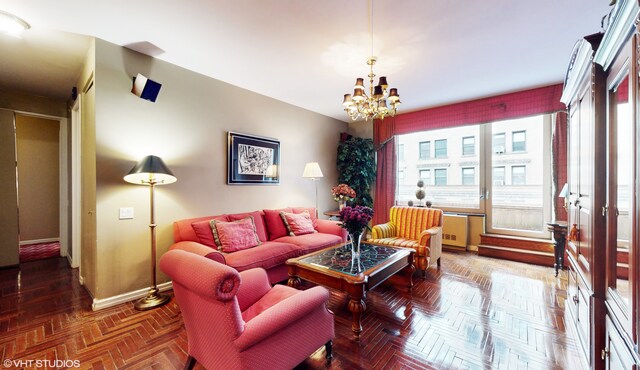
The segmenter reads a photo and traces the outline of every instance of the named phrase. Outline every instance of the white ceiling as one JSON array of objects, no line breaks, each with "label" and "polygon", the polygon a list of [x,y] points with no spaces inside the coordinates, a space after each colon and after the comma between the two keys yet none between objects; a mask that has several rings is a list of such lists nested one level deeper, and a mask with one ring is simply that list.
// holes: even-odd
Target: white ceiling
[{"label": "white ceiling", "polygon": [[[90,39],[79,35],[95,36],[122,46],[129,46],[166,61],[228,83],[344,121],[348,120],[341,106],[343,94],[350,93],[356,77],[366,77],[368,70],[366,63],[370,50],[368,3],[364,0],[235,0],[195,0],[182,2],[166,0],[119,0],[103,1],[69,0],[0,0],[0,9],[22,17],[33,26],[19,39],[0,35],[0,88],[46,96],[67,98],[77,78]],[[390,87],[398,87],[402,102],[402,112],[562,82],[573,44],[582,36],[600,31],[601,18],[609,12],[608,0],[460,0],[438,1],[414,0],[377,0],[374,4],[374,53],[378,58],[374,73],[388,76]]]}]

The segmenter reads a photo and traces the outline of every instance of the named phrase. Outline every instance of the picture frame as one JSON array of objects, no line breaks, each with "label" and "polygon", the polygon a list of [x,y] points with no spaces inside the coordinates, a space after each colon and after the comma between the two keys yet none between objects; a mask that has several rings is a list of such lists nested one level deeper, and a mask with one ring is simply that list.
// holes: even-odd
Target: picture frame
[{"label": "picture frame", "polygon": [[232,185],[246,185],[257,184],[278,185],[280,182],[280,142],[276,139],[251,135],[228,131],[228,141],[227,160],[228,164],[227,175],[227,184]]}]

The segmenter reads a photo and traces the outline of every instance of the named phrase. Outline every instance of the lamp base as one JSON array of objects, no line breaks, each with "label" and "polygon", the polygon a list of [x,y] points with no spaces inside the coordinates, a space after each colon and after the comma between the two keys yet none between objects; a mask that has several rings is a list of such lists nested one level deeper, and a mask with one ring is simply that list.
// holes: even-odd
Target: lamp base
[{"label": "lamp base", "polygon": [[134,308],[137,310],[143,311],[155,308],[163,305],[169,302],[171,298],[170,296],[161,295],[157,288],[151,288],[148,293],[147,296],[139,300],[134,304]]}]

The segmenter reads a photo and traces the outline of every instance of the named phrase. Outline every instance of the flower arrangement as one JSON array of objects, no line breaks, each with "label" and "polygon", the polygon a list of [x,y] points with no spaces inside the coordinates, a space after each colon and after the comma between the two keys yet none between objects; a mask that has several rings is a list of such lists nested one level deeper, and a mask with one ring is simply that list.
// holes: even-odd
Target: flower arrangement
[{"label": "flower arrangement", "polygon": [[351,201],[356,197],[356,193],[349,185],[345,184],[340,184],[332,188],[332,193],[334,200],[339,202],[342,201]]},{"label": "flower arrangement", "polygon": [[343,208],[340,212],[340,217],[342,221],[340,225],[342,228],[346,229],[348,233],[353,235],[357,235],[361,234],[364,229],[372,219],[374,212],[370,207],[362,206],[348,206]]}]

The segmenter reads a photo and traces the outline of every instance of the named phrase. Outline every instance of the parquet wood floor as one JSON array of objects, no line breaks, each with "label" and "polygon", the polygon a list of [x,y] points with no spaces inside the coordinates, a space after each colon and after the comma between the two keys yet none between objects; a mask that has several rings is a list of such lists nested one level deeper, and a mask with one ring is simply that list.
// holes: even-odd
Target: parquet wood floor
[{"label": "parquet wood floor", "polygon": [[[408,293],[402,282],[392,280],[368,293],[361,340],[354,342],[346,295],[333,291],[329,305],[336,315],[336,338],[334,342],[334,358],[330,366],[326,366],[323,347],[296,368],[299,369],[579,369],[578,348],[573,339],[566,334],[563,313],[566,294],[566,272],[555,278],[552,268],[499,260],[463,253],[444,253],[441,270],[430,269],[426,281],[414,276],[415,285],[412,293]],[[182,323],[179,308],[174,300],[162,308],[144,312],[135,311],[131,302],[96,312],[90,311],[91,298],[78,283],[77,270],[69,269],[64,258],[24,263],[21,269],[0,270],[0,361],[22,361],[2,368],[36,368],[35,360],[49,360],[48,367],[95,369],[181,369],[186,359],[187,338]]]}]

